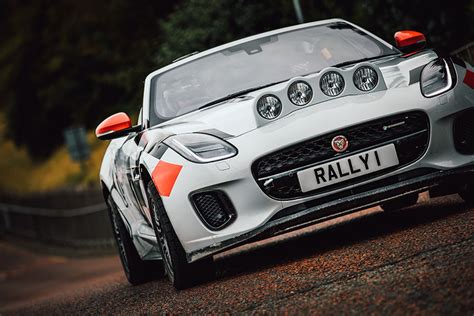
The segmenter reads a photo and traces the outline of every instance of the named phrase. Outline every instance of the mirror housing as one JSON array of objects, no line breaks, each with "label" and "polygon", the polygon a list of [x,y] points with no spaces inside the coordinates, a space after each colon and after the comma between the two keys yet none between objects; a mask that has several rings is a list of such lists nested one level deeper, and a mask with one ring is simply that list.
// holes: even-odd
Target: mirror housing
[{"label": "mirror housing", "polygon": [[100,123],[97,127],[95,131],[96,137],[101,140],[108,140],[125,136],[132,132],[141,130],[141,126],[139,125],[132,127],[131,120],[129,116],[125,113],[121,112],[112,115],[107,118]]},{"label": "mirror housing", "polygon": [[408,30],[402,30],[404,31],[399,31],[394,34],[394,36],[397,48],[406,54],[411,54],[419,51],[426,46],[426,40],[425,35],[421,33],[416,31]]}]

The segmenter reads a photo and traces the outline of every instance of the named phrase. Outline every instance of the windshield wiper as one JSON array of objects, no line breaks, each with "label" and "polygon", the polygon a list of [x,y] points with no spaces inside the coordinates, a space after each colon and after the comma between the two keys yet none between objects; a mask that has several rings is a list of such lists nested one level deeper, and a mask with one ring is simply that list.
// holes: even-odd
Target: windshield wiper
[{"label": "windshield wiper", "polygon": [[246,89],[229,94],[227,96],[219,98],[203,105],[198,108],[199,109],[203,109],[208,107],[231,99],[257,90],[277,84],[284,82],[289,80],[290,79],[287,79],[267,84],[256,87]]},{"label": "windshield wiper", "polygon": [[353,60],[339,63],[332,66],[333,67],[341,67],[361,62],[372,60],[381,58],[396,55],[400,54],[398,53],[392,53],[390,54],[389,54],[377,56],[372,57],[364,58],[357,60]]}]

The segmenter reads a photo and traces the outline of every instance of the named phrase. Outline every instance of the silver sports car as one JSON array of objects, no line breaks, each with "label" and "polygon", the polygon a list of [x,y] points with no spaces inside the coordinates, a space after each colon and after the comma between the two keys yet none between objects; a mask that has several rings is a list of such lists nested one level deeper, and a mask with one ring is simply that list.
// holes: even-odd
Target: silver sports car
[{"label": "silver sports car", "polygon": [[150,74],[145,80],[143,104],[135,126],[124,112],[112,115],[97,127],[96,134],[99,139],[112,139],[103,159],[100,177],[125,273],[131,284],[141,283],[165,273],[177,289],[181,289],[213,276],[213,254],[238,245],[309,225],[377,205],[388,211],[415,204],[420,192],[429,190],[432,196],[458,193],[468,202],[474,202],[474,75],[472,66],[461,60],[441,56],[425,47],[425,35],[414,31],[400,31],[395,34],[395,47],[360,27],[339,18],[284,28],[249,37],[202,52],[188,55]]}]

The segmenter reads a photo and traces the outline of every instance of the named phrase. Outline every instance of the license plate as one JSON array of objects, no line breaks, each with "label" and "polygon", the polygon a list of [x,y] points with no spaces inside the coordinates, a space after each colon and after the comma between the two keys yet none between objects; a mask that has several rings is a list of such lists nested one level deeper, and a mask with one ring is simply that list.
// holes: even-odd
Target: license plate
[{"label": "license plate", "polygon": [[391,167],[398,165],[399,161],[394,144],[388,145],[330,162],[306,169],[298,172],[297,174],[302,193],[321,188],[365,175]]}]

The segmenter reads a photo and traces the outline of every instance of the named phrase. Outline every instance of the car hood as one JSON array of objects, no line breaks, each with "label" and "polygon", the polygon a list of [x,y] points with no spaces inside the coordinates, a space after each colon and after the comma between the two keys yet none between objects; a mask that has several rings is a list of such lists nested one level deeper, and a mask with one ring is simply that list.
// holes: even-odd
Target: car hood
[{"label": "car hood", "polygon": [[194,132],[203,132],[213,134],[226,138],[235,137],[255,129],[258,125],[255,116],[254,107],[255,97],[248,95],[247,96],[226,101],[207,108],[195,111],[166,122],[156,127],[172,134],[178,134]]}]

